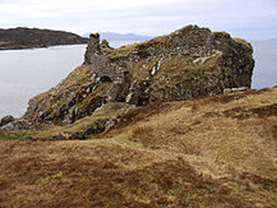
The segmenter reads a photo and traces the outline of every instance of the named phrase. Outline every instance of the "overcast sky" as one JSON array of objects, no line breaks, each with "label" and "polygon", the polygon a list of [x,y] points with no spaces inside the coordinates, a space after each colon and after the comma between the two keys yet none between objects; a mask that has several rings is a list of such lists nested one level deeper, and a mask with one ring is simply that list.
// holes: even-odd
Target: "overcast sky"
[{"label": "overcast sky", "polygon": [[123,33],[134,33],[153,36],[169,33],[186,25],[191,24],[196,24],[200,26],[208,27],[213,30],[230,32],[232,36],[239,36],[248,40],[277,38],[277,0],[171,0],[140,0],[136,1],[128,0],[96,0],[37,0],[0,0],[0,28],[9,28],[21,26],[71,31],[81,35],[90,32],[103,32],[107,31]]}]

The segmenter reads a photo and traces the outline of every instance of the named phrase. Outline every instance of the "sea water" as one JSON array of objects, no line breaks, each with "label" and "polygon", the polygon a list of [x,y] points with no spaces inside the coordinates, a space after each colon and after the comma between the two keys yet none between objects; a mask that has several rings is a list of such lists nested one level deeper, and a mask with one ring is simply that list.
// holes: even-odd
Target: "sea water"
[{"label": "sea water", "polygon": [[[37,49],[0,51],[0,118],[11,113],[14,117],[21,117],[27,108],[28,100],[34,96],[51,88],[58,84],[63,79],[73,70],[83,63],[86,45],[75,45],[71,46],[61,46]],[[252,41],[252,45],[254,49],[254,57],[256,61],[252,85],[253,88],[271,87],[277,84],[277,72],[276,68],[277,64],[277,41]],[[115,48],[120,46],[133,43],[132,41],[124,42],[116,41],[109,44]]]},{"label": "sea water", "polygon": [[254,70],[252,81],[252,88],[257,89],[268,87],[272,87],[277,85],[277,40],[267,40],[265,41],[252,41],[251,43],[254,50],[255,67]]}]

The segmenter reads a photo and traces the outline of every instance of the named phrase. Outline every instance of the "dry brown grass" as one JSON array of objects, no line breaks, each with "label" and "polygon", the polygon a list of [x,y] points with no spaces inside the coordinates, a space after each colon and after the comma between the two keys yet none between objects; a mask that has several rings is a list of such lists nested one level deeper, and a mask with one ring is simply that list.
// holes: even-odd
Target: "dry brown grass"
[{"label": "dry brown grass", "polygon": [[[271,98],[276,96],[276,89],[262,93],[255,93],[243,98],[243,93],[230,96],[235,100],[228,102],[223,105],[212,98],[212,103],[209,98],[185,103],[182,107],[177,108],[164,113],[162,112],[142,121],[137,122],[125,132],[132,140],[141,142],[145,147],[153,149],[161,149],[172,152],[190,154],[199,157],[210,158],[211,161],[220,160],[222,164],[227,164],[238,165],[239,168],[245,171],[254,171],[269,177],[275,177],[275,171],[277,170],[276,157],[276,125],[277,107],[276,100]],[[220,96],[218,99],[219,102],[224,96]],[[172,103],[172,107],[176,103]]]},{"label": "dry brown grass", "polygon": [[152,104],[129,111],[115,128],[109,132],[86,141],[40,142],[0,141],[0,207],[277,207],[277,153],[277,88],[258,91],[251,91],[179,102]]},{"label": "dry brown grass", "polygon": [[240,43],[244,45],[249,48],[251,48],[251,44],[249,44],[246,40],[236,37],[234,37],[233,40],[238,43]]},{"label": "dry brown grass", "polygon": [[0,47],[2,45],[6,45],[13,44],[15,42],[11,41],[0,41]]},{"label": "dry brown grass", "polygon": [[3,45],[7,43],[7,42],[0,41],[0,45]]},{"label": "dry brown grass", "polygon": [[138,148],[133,148],[121,145],[98,141],[70,142],[23,142],[13,141],[0,143],[1,148],[0,202],[1,207],[131,207],[162,207],[166,206],[177,207],[254,207],[259,203],[269,207],[274,205],[273,201],[263,196],[263,188],[269,193],[275,192],[276,182],[249,173],[240,175],[230,181],[226,178],[216,179],[206,177],[196,172],[183,155],[164,153]]}]

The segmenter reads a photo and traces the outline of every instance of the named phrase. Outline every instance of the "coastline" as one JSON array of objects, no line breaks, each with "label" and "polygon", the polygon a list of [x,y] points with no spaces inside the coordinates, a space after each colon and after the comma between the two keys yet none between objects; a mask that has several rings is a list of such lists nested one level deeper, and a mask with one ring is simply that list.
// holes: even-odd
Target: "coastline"
[{"label": "coastline", "polygon": [[79,45],[84,45],[88,43],[80,43],[66,44],[62,44],[64,43],[60,44],[46,45],[42,44],[44,45],[27,46],[17,46],[5,47],[1,47],[0,45],[0,51],[16,50],[20,50],[33,49],[48,48],[58,46],[64,46]]},{"label": "coastline", "polygon": [[0,50],[17,50],[39,48],[46,48],[52,46],[64,45],[87,44],[88,42],[88,38],[85,38],[73,33],[64,31],[59,31],[44,29],[31,28],[21,27],[16,28],[6,29],[0,29]]},{"label": "coastline", "polygon": [[2,90],[0,94],[1,99],[0,102],[0,118],[11,113],[15,117],[21,117],[27,109],[28,100],[32,97],[56,85],[70,73],[74,69],[83,63],[83,55],[87,44],[74,45],[65,45],[53,46],[46,48],[39,48],[20,50],[4,50],[0,51],[1,57],[0,79],[1,81],[0,86]]}]

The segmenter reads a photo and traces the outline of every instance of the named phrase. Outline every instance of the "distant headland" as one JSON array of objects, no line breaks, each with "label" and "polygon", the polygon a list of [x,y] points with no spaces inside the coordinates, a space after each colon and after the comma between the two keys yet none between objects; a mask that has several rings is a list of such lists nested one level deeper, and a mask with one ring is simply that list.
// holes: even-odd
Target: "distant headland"
[{"label": "distant headland", "polygon": [[5,29],[0,29],[0,50],[21,49],[39,48],[52,46],[63,45],[85,44],[88,43],[88,38],[85,38],[73,33],[62,31],[58,31],[46,29],[29,28],[23,27],[17,27],[19,28]]},{"label": "distant headland", "polygon": [[[105,39],[109,41],[143,41],[152,39],[154,37],[148,36],[140,35],[132,33],[126,33],[126,34],[110,32],[100,32],[100,40],[104,40]],[[86,37],[89,38],[89,35],[92,33],[88,32],[90,33],[83,34],[82,37]]]}]

